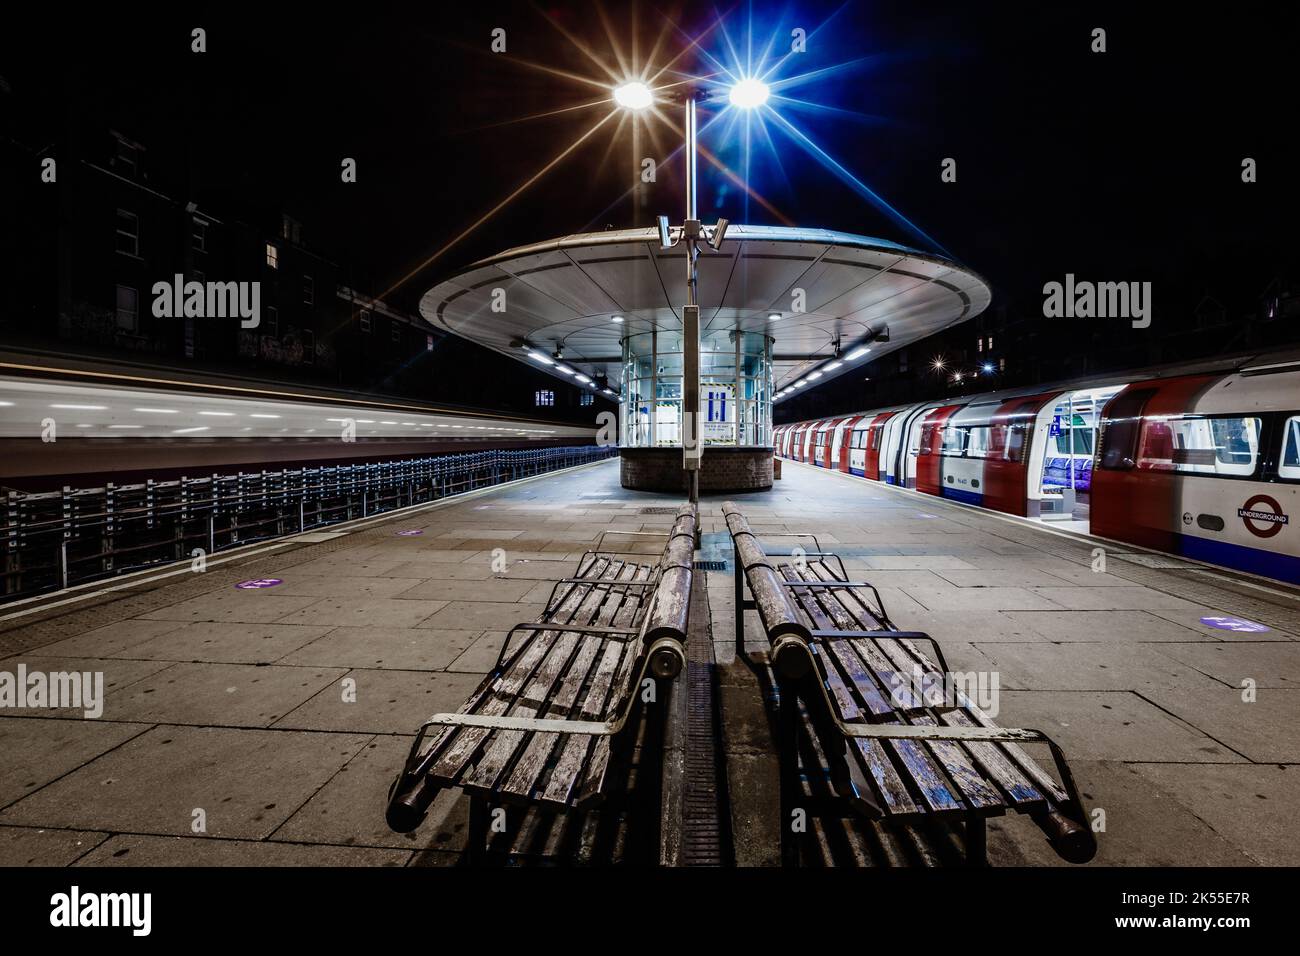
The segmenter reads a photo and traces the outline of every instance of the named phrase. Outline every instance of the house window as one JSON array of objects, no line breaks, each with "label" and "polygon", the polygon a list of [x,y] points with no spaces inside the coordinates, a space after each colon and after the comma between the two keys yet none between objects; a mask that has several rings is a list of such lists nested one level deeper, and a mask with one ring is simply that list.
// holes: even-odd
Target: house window
[{"label": "house window", "polygon": [[302,287],[303,303],[307,305],[314,305],[314,281],[312,276],[304,274],[302,278]]},{"label": "house window", "polygon": [[594,395],[589,392],[580,393],[580,406],[590,406],[594,404]]},{"label": "house window", "polygon": [[987,340],[987,347],[989,351],[993,351],[994,341],[993,337],[994,336],[990,335]]},{"label": "house window", "polygon": [[138,289],[117,284],[116,291],[116,319],[117,327],[121,330],[134,333],[138,328]]},{"label": "house window", "polygon": [[278,269],[278,248],[275,244],[267,242],[265,252],[266,266],[273,269]]},{"label": "house window", "polygon": [[361,309],[359,313],[359,318],[360,330],[364,333],[370,333],[371,329],[371,314],[369,310]]},{"label": "house window", "polygon": [[195,252],[206,253],[206,235],[207,223],[196,218],[192,220],[192,247]]},{"label": "house window", "polygon": [[138,168],[138,151],[137,147],[120,138],[117,139],[114,167],[122,175],[135,178]]},{"label": "house window", "polygon": [[999,371],[1004,372],[1006,368],[1006,359],[1002,357],[999,361]]},{"label": "house window", "polygon": [[139,257],[139,220],[137,215],[126,210],[118,209],[116,213],[116,251],[135,257]]},{"label": "house window", "polygon": [[546,390],[544,389],[535,391],[535,407],[550,407],[555,405],[555,395],[553,390]]},{"label": "house window", "polygon": [[301,333],[302,347],[302,363],[305,365],[313,365],[315,356],[315,336],[313,330],[303,330]]}]

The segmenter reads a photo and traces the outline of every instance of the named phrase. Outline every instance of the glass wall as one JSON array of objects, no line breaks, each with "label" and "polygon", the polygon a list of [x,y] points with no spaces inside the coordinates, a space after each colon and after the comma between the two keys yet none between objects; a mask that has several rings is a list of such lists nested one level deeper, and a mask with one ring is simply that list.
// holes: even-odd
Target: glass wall
[{"label": "glass wall", "polygon": [[[705,445],[771,446],[772,339],[761,332],[707,331],[701,334],[700,375],[700,403],[702,438]],[[633,334],[623,340],[623,387],[621,399],[622,445],[631,447],[682,446],[683,359],[681,330]]]}]

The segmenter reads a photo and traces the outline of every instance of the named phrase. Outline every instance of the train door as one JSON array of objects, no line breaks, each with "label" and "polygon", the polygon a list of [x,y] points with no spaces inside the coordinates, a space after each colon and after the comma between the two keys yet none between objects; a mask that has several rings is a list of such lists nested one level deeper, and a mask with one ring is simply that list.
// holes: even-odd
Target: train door
[{"label": "train door", "polygon": [[1109,399],[1123,389],[1123,384],[1095,389],[1083,389],[1059,395],[1045,410],[1049,417],[1044,438],[1041,464],[1036,472],[1039,480],[1037,489],[1031,485],[1030,498],[1038,490],[1042,516],[1057,516],[1084,521],[1088,519],[1096,441],[1101,410]]},{"label": "train door", "polygon": [[942,471],[945,425],[954,412],[962,406],[948,405],[932,409],[918,420],[912,430],[916,438],[915,467],[915,489],[924,493],[941,496],[943,492],[943,480]]},{"label": "train door", "polygon": [[850,442],[854,426],[860,419],[856,417],[849,417],[839,421],[835,428],[831,456],[828,462],[829,467],[845,473],[849,473],[849,462]]},{"label": "train door", "polygon": [[873,480],[881,481],[883,468],[886,425],[894,413],[881,413],[874,417],[867,428],[856,434],[861,434],[861,469],[860,474]]},{"label": "train door", "polygon": [[1173,469],[1174,432],[1168,420],[1185,416],[1195,398],[1216,379],[1212,376],[1189,376],[1129,384],[1103,407],[1098,454],[1091,479],[1090,522],[1091,533],[1177,554],[1183,513],[1178,496],[1177,477]]},{"label": "train door", "polygon": [[986,507],[1010,514],[1024,516],[1038,514],[1037,483],[1032,494],[1028,477],[1031,472],[1030,462],[1035,445],[1034,438],[1043,406],[1052,399],[1050,395],[1035,395],[1010,399],[1001,403],[989,418],[988,448],[985,454],[983,488],[983,502]]}]

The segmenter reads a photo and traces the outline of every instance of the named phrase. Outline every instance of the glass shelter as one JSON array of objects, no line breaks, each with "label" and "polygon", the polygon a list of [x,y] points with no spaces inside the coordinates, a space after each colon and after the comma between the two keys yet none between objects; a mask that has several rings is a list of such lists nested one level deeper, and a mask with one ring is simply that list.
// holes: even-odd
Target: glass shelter
[{"label": "glass shelter", "polygon": [[[700,408],[703,446],[771,447],[772,376],[772,338],[762,333],[723,330],[702,332],[700,344]],[[683,355],[681,330],[659,330],[629,335],[622,340],[623,386],[620,403],[621,445],[626,448],[682,447]]]}]

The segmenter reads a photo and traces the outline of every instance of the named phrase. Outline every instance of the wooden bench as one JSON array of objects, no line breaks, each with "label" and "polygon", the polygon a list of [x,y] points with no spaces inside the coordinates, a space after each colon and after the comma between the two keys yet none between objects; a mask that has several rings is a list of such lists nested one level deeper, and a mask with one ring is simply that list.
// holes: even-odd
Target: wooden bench
[{"label": "wooden bench", "polygon": [[620,789],[622,764],[635,737],[643,680],[670,681],[684,668],[696,525],[695,511],[687,505],[678,512],[661,555],[656,558],[597,550],[585,552],[574,575],[556,582],[543,614],[535,622],[518,624],[509,633],[494,667],[456,713],[436,713],[421,725],[404,767],[390,790],[386,821],[395,832],[410,832],[418,826],[439,790],[458,786],[471,798],[468,849],[471,858],[484,848],[490,805],[501,804],[565,811],[592,809]]},{"label": "wooden bench", "polygon": [[[801,789],[798,740],[802,703],[838,805],[882,824],[925,825],[926,830],[960,828],[967,864],[985,864],[985,819],[1013,809],[1032,818],[1060,856],[1069,862],[1088,862],[1096,852],[1096,841],[1066,759],[1057,744],[1038,730],[1001,728],[958,687],[937,643],[925,633],[896,630],[885,612],[878,591],[865,581],[851,581],[839,556],[824,552],[814,536],[812,550],[769,555],[735,506],[727,502],[722,509],[734,546],[737,655],[753,666],[744,646],[744,610],[757,610],[769,645],[768,656],[777,692],[777,736],[781,764],[782,854],[785,864],[798,863],[800,848],[790,820],[805,799]],[[1059,781],[1042,769],[1019,745],[1045,743],[1053,757]],[[743,598],[746,580],[753,598]]]}]

